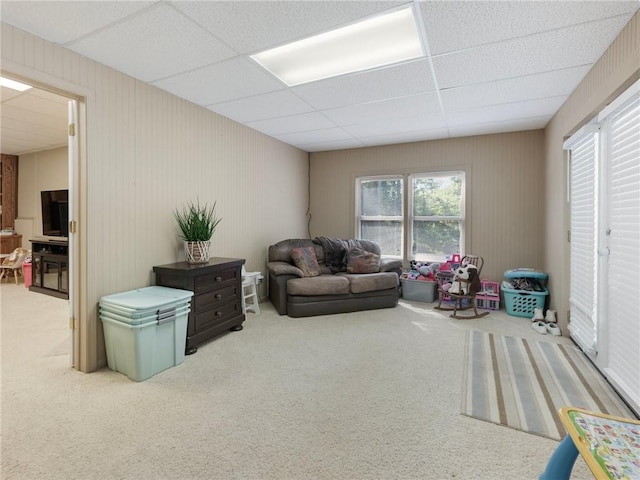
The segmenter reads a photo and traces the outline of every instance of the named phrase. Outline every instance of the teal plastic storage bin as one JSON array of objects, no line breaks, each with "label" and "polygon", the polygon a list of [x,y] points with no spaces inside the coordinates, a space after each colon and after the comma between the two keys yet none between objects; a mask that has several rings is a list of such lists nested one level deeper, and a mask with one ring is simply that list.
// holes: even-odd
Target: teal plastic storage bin
[{"label": "teal plastic storage bin", "polygon": [[148,287],[141,289],[110,295],[102,298],[99,305],[100,318],[103,325],[108,366],[110,369],[124,374],[134,381],[143,381],[158,373],[183,362],[185,353],[187,323],[190,302],[193,292],[163,287]]},{"label": "teal plastic storage bin", "polygon": [[506,271],[504,275],[508,282],[517,284],[519,280],[532,285],[536,289],[529,290],[513,288],[508,288],[503,283],[502,291],[504,298],[506,311],[509,315],[527,318],[533,318],[535,308],[544,309],[548,294],[547,286],[548,276],[546,273],[527,268],[519,268]]}]

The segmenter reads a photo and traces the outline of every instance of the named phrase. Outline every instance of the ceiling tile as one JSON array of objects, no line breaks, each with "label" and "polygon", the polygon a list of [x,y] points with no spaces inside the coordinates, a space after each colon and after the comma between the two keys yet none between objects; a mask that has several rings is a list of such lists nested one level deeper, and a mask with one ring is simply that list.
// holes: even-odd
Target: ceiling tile
[{"label": "ceiling tile", "polygon": [[279,135],[298,132],[311,131],[318,129],[334,128],[336,125],[320,113],[308,113],[303,114],[290,116],[252,122],[247,122],[248,126],[269,135]]},{"label": "ceiling tile", "polygon": [[[288,88],[245,55],[409,4],[411,0],[389,1],[328,0],[320,1],[118,1],[0,1],[4,40],[11,32],[5,22],[76,51],[162,89],[305,150],[336,149],[540,128],[545,125],[640,6],[639,1],[436,1],[414,0],[421,10],[436,76],[434,81],[429,58]],[[51,107],[51,114],[34,115],[34,101],[27,92],[23,109],[18,103],[21,93],[10,99],[3,91],[3,148],[7,137],[5,117],[29,133],[55,111],[61,125],[66,125],[66,108]],[[45,96],[38,99],[47,105]]]},{"label": "ceiling tile", "polygon": [[292,115],[308,112],[313,110],[310,106],[295,95],[289,91],[285,90],[278,91],[244,98],[227,102],[210,105],[209,108],[224,116],[239,122],[245,122]]},{"label": "ceiling tile", "polygon": [[449,54],[440,55],[433,58],[437,80],[441,88],[446,88],[485,82],[595,63],[614,39],[616,35],[624,25],[625,20],[622,16],[611,19],[579,25],[561,30],[556,30]]},{"label": "ceiling tile", "polygon": [[355,137],[364,138],[371,136],[398,134],[405,132],[423,132],[433,129],[447,129],[446,118],[441,114],[425,114],[417,116],[410,116],[398,118],[392,120],[384,118],[375,118],[363,117],[360,122],[352,125],[346,125],[342,128]]},{"label": "ceiling tile", "polygon": [[400,91],[404,96],[433,91],[435,87],[429,64],[427,59],[423,59],[389,67],[325,80],[295,87],[291,89],[294,93],[314,107],[322,110],[347,105],[370,102],[397,97]]},{"label": "ceiling tile", "polygon": [[570,26],[634,12],[638,7],[638,1],[555,1],[451,1],[421,2],[420,6],[431,52],[434,55],[455,51]]},{"label": "ceiling tile", "polygon": [[122,19],[155,3],[154,1],[1,1],[0,8],[2,20],[26,31],[35,31],[42,38],[54,43],[63,44],[87,34],[97,29]]},{"label": "ceiling tile", "polygon": [[168,5],[159,5],[107,28],[69,44],[70,49],[134,77],[147,82],[167,77],[186,70],[190,70],[234,56],[235,52]]},{"label": "ceiling tile", "polygon": [[446,128],[442,128],[438,129],[433,129],[410,132],[390,134],[384,134],[368,137],[360,137],[361,141],[367,146],[374,146],[387,145],[393,143],[407,143],[432,140],[447,138],[449,135],[449,130]]},{"label": "ceiling tile", "polygon": [[347,149],[364,147],[366,145],[358,139],[346,139],[344,140],[338,140],[326,142],[310,143],[303,143],[296,145],[301,149],[308,152],[316,152]]},{"label": "ceiling tile", "polygon": [[323,111],[322,113],[339,125],[349,125],[361,122],[364,119],[388,119],[434,113],[436,114],[441,112],[437,96],[434,92],[425,94],[415,95],[376,102],[368,103],[333,109]]},{"label": "ceiling tile", "polygon": [[235,58],[230,60],[155,82],[151,84],[200,105],[211,105],[250,96],[284,89],[283,85],[268,74],[254,63],[243,58]]},{"label": "ceiling tile", "polygon": [[241,53],[254,52],[327,30],[406,3],[406,1],[369,1],[324,1],[320,2],[296,1],[184,1],[172,2],[175,7],[191,17],[201,25]]},{"label": "ceiling tile", "polygon": [[441,92],[441,96],[445,111],[453,111],[468,108],[536,99],[570,94],[592,66],[588,65],[549,72],[518,77],[486,83],[446,89]]},{"label": "ceiling tile", "polygon": [[447,122],[450,127],[456,126],[478,124],[516,120],[520,118],[527,118],[553,115],[566,99],[566,96],[558,96],[549,98],[481,107],[454,112],[446,112]]},{"label": "ceiling tile", "polygon": [[452,137],[461,137],[502,133],[520,131],[541,129],[545,127],[553,116],[538,117],[514,120],[503,122],[496,122],[455,127],[451,127],[449,130]]},{"label": "ceiling tile", "polygon": [[341,128],[336,127],[334,128],[320,129],[309,132],[301,132],[278,135],[275,137],[286,143],[298,144],[301,143],[319,143],[340,140],[353,140],[353,137],[346,132]]}]

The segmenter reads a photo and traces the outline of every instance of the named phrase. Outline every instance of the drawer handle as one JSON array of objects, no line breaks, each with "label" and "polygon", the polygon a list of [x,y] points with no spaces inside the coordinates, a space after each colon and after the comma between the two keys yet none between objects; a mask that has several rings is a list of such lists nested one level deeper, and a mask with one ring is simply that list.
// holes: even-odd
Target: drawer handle
[{"label": "drawer handle", "polygon": [[222,281],[222,277],[219,276],[218,275],[215,279],[216,282],[220,282]]},{"label": "drawer handle", "polygon": [[216,317],[220,317],[222,316],[222,312],[218,311],[216,311],[215,315]]},{"label": "drawer handle", "polygon": [[218,300],[222,299],[222,294],[216,294],[215,297],[216,300]]}]

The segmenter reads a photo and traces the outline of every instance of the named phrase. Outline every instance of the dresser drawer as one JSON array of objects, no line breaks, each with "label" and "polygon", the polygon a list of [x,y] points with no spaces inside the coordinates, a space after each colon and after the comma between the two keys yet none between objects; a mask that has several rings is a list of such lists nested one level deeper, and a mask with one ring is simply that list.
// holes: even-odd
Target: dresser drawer
[{"label": "dresser drawer", "polygon": [[229,286],[198,294],[193,299],[195,313],[206,311],[205,310],[217,308],[217,305],[231,301],[237,301],[239,294],[238,286],[235,284]]},{"label": "dresser drawer", "polygon": [[236,317],[241,314],[241,302],[237,301],[220,305],[213,309],[199,313],[195,312],[195,332],[200,332],[227,320]]},{"label": "dresser drawer", "polygon": [[195,294],[221,288],[227,284],[234,284],[239,280],[240,269],[227,269],[225,270],[221,270],[215,273],[197,276],[194,281]]}]

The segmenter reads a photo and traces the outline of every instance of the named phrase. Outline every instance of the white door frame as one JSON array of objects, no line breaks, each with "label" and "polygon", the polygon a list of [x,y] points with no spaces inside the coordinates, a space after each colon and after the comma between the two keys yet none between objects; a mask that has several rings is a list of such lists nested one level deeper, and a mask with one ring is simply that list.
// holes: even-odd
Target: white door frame
[{"label": "white door frame", "polygon": [[94,362],[89,359],[89,351],[95,349],[88,336],[86,293],[85,286],[87,273],[86,250],[86,204],[87,200],[86,179],[87,152],[86,145],[86,99],[94,94],[91,90],[67,81],[10,61],[3,61],[1,74],[40,89],[48,91],[75,101],[76,124],[73,145],[73,154],[69,153],[69,189],[70,201],[73,205],[73,212],[69,211],[69,222],[75,221],[75,233],[69,235],[69,263],[68,267],[69,283],[69,307],[70,327],[72,331],[71,362],[73,368],[85,372],[91,371]]}]

